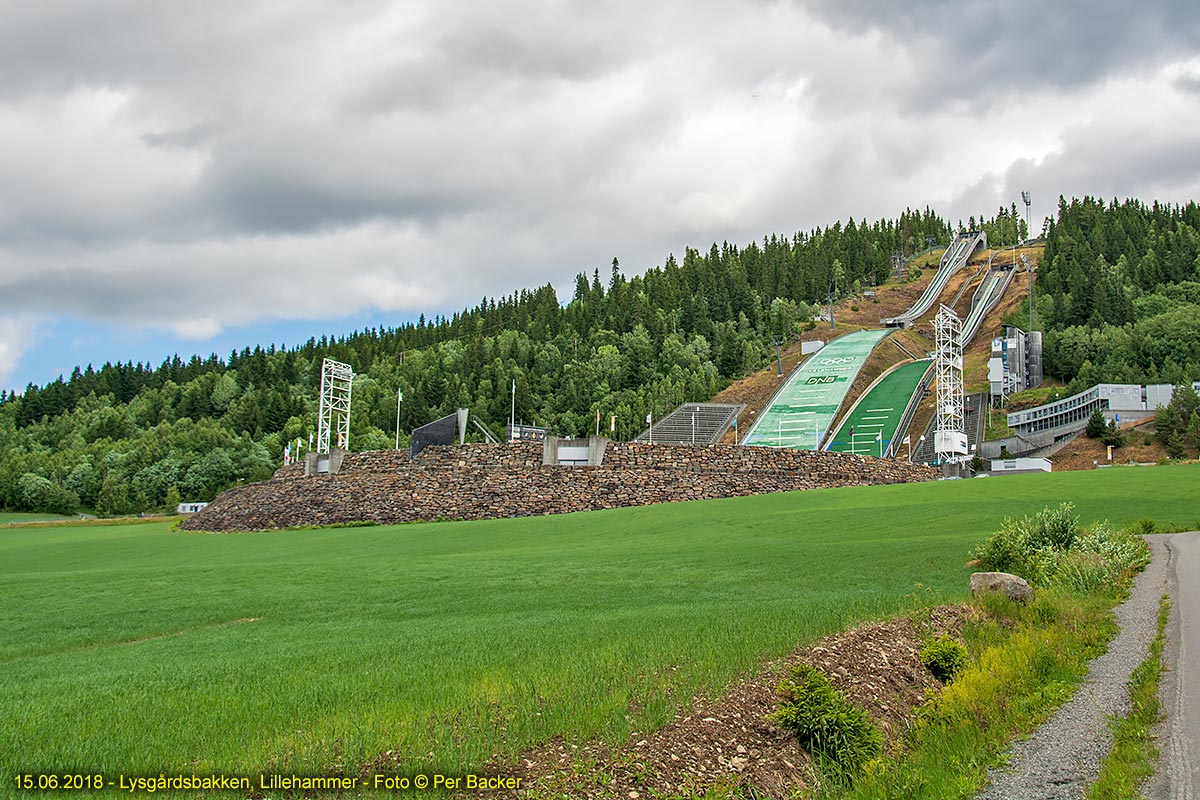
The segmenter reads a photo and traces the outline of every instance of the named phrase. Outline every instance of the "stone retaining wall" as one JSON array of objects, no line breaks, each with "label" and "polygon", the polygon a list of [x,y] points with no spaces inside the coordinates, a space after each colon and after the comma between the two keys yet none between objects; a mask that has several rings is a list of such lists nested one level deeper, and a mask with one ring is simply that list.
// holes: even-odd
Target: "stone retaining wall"
[{"label": "stone retaining wall", "polygon": [[609,442],[601,467],[542,466],[542,444],[526,443],[430,447],[411,463],[406,452],[388,451],[348,454],[338,474],[303,478],[303,467],[281,469],[272,480],[230,489],[180,527],[192,530],[257,530],[358,521],[393,523],[449,518],[476,519],[527,516],[828,487],[896,483],[931,480],[940,474],[928,467],[845,454],[722,445],[695,447]]}]

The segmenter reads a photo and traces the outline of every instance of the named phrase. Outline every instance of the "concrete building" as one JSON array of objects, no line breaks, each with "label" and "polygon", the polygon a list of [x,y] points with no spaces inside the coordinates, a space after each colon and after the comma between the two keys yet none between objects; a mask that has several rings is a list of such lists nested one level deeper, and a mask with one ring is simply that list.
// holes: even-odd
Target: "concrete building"
[{"label": "concrete building", "polygon": [[1009,473],[1014,474],[1036,472],[1052,472],[1052,462],[1046,458],[1010,458],[1006,459],[991,459],[990,464],[990,473]]},{"label": "concrete building", "polygon": [[1018,435],[1051,431],[1060,432],[1085,427],[1088,420],[1096,410],[1100,410],[1108,420],[1122,420],[1127,421],[1152,415],[1158,406],[1166,406],[1174,393],[1171,384],[1148,385],[1099,384],[1083,392],[1048,404],[1006,415],[1008,424]]},{"label": "concrete building", "polygon": [[1042,335],[1040,331],[1026,332],[1015,326],[1005,324],[1002,335],[992,339],[992,354],[988,364],[990,388],[990,398],[994,402],[1014,393],[1040,385],[1043,379],[1042,366]]},{"label": "concrete building", "polygon": [[[1173,395],[1174,387],[1168,383],[1145,386],[1122,384],[1098,384],[1083,392],[1033,408],[1008,414],[1007,423],[1014,433],[1007,438],[986,441],[980,449],[982,457],[993,459],[1008,455],[1028,454],[1047,455],[1081,432],[1094,412],[1099,410],[1107,420],[1124,423],[1152,416],[1159,406],[1167,406]],[[1200,392],[1200,381],[1192,385]]]}]

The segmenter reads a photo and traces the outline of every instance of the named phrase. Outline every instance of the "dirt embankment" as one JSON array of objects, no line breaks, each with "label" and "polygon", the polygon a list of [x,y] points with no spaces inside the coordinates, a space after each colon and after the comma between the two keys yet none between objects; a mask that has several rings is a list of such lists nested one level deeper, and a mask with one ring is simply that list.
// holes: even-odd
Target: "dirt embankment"
[{"label": "dirt embankment", "polygon": [[706,791],[741,789],[757,797],[787,798],[811,783],[812,762],[802,747],[770,718],[779,703],[774,689],[795,663],[809,663],[821,669],[848,698],[871,714],[892,744],[900,741],[912,725],[918,707],[924,703],[928,692],[941,687],[920,662],[919,653],[927,638],[942,634],[958,635],[969,611],[965,606],[942,606],[831,636],[784,659],[766,664],[755,676],[730,686],[718,699],[698,698],[660,730],[633,734],[627,743],[615,747],[596,742],[576,743],[558,739],[522,754],[513,764],[499,758],[489,765],[487,772],[522,777],[523,791],[534,797],[618,798],[622,800],[678,795],[703,796]]}]

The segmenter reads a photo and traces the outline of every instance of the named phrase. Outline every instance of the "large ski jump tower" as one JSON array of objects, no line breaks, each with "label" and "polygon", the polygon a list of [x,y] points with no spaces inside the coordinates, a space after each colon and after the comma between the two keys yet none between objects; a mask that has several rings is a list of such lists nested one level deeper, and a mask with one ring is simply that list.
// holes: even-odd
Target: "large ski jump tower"
[{"label": "large ski jump tower", "polygon": [[967,439],[964,422],[964,395],[962,371],[961,319],[949,308],[942,304],[934,322],[935,333],[936,421],[934,436],[934,449],[940,461],[954,461],[967,454]]},{"label": "large ski jump tower", "polygon": [[327,358],[323,359],[317,447],[317,453],[330,454],[332,434],[336,426],[336,446],[340,449],[349,449],[349,430],[352,384],[354,373],[350,365]]}]

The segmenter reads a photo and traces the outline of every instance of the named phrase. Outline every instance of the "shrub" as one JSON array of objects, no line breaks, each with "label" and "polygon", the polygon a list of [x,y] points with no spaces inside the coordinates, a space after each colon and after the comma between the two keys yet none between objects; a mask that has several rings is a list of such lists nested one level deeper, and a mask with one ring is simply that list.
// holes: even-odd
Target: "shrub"
[{"label": "shrub", "polygon": [[1121,583],[1148,561],[1148,548],[1136,534],[1154,531],[1155,522],[1145,518],[1134,526],[1134,532],[1115,531],[1106,523],[1098,523],[1089,530],[1081,530],[1071,504],[1065,503],[1055,508],[1047,508],[1032,517],[1006,518],[999,531],[979,546],[973,554],[983,569],[1008,572],[1020,575],[1033,584],[1048,585],[1061,584],[1079,591],[1087,591],[1107,583]]},{"label": "shrub", "polygon": [[[1077,536],[1078,518],[1073,511],[1073,503],[1063,503],[1053,509],[1048,507],[1037,513],[1033,519],[1033,524],[1029,534],[1029,545],[1036,550],[1051,547],[1058,549],[1068,549],[1074,542]],[[1022,522],[1028,526],[1030,518],[1025,518]]]},{"label": "shrub", "polygon": [[964,645],[951,637],[944,635],[930,640],[923,648],[920,654],[921,661],[936,679],[944,683],[949,682],[968,665],[968,654]]},{"label": "shrub", "polygon": [[799,664],[776,689],[784,700],[773,716],[784,728],[792,732],[806,750],[820,761],[823,767],[847,778],[882,752],[883,733],[866,712],[852,703],[830,683],[827,677],[812,665]]},{"label": "shrub", "polygon": [[1042,564],[1047,550],[1067,550],[1075,540],[1078,520],[1070,503],[1064,503],[1055,508],[1045,508],[1032,517],[1005,518],[999,531],[977,548],[973,554],[984,570],[1007,572],[1021,576],[1031,583],[1043,583],[1046,576]]},{"label": "shrub", "polygon": [[1032,582],[1033,564],[1026,534],[1013,520],[1006,519],[999,530],[977,547],[971,555],[977,560],[981,571],[1005,572],[1021,576]]},{"label": "shrub", "polygon": [[1147,518],[1136,524],[1133,532],[1114,530],[1105,522],[1098,523],[1089,530],[1079,530],[1071,504],[1065,503],[1054,509],[1047,508],[1032,517],[1005,519],[1000,530],[977,548],[974,554],[983,569],[1008,572],[1022,576],[1032,584],[1065,586],[1079,592],[1087,592],[1104,585],[1121,585],[1138,569],[1148,563],[1148,546],[1135,534],[1153,531],[1155,522]]},{"label": "shrub", "polygon": [[1052,583],[1064,586],[1081,593],[1089,592],[1111,581],[1110,570],[1103,557],[1094,552],[1072,551],[1063,554],[1055,560]]},{"label": "shrub", "polygon": [[1114,421],[1109,423],[1099,438],[1104,445],[1111,446],[1115,448],[1123,447],[1125,443],[1124,433],[1119,429]]},{"label": "shrub", "polygon": [[1094,439],[1098,439],[1103,436],[1107,429],[1107,422],[1102,412],[1098,408],[1089,419],[1085,431],[1085,435],[1089,438]]},{"label": "shrub", "polygon": [[1154,533],[1156,528],[1156,521],[1152,518],[1146,517],[1139,520],[1130,531],[1136,535],[1146,535]]}]

